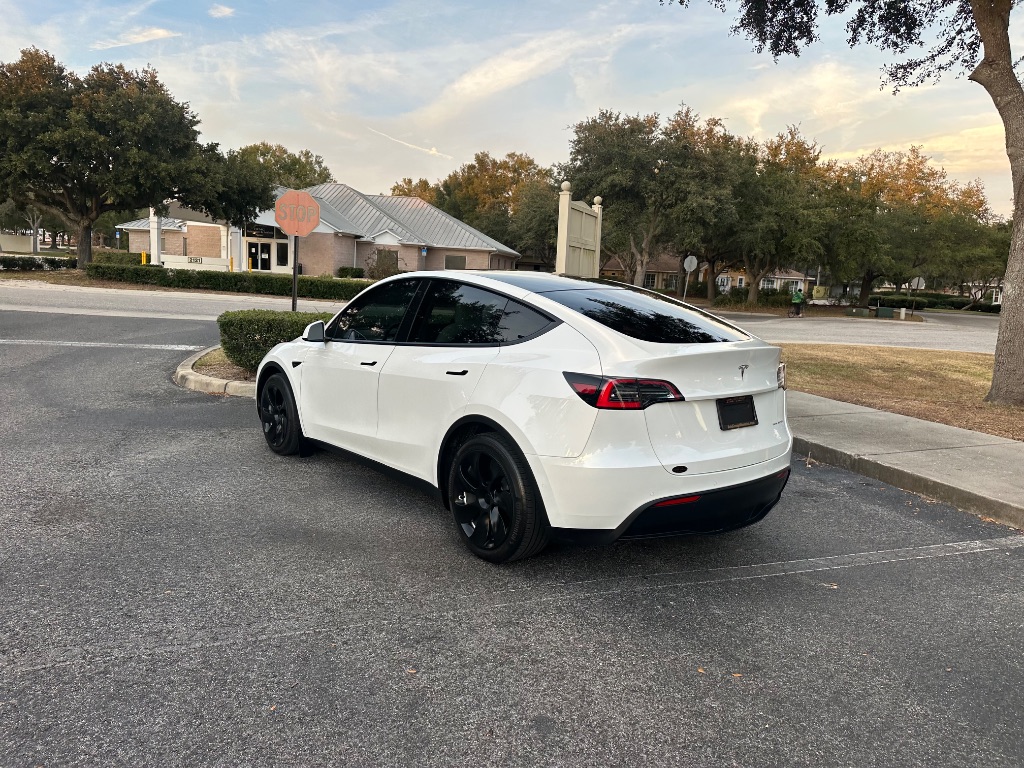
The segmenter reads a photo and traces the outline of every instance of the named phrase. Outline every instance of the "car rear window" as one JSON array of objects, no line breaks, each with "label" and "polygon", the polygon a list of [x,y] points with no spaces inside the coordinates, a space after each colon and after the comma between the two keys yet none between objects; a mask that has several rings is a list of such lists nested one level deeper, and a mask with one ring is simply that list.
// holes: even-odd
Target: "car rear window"
[{"label": "car rear window", "polygon": [[711,316],[685,306],[678,302],[656,294],[620,288],[603,287],[591,289],[550,291],[543,293],[545,297],[557,302],[625,335],[645,341],[661,343],[710,343],[749,340],[749,336]]}]

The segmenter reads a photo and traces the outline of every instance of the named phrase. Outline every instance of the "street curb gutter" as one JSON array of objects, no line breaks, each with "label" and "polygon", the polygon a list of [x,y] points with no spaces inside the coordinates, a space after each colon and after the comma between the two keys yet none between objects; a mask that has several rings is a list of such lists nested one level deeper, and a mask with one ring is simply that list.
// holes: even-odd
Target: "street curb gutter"
[{"label": "street curb gutter", "polygon": [[179,365],[172,377],[173,382],[183,388],[210,394],[217,394],[254,398],[256,393],[256,383],[251,381],[229,381],[209,376],[196,372],[193,368],[194,364],[204,356],[218,349],[218,345],[202,350],[188,358]]},{"label": "street curb gutter", "polygon": [[803,438],[794,436],[793,450],[811,460],[842,468],[911,492],[952,505],[962,510],[1020,529],[1024,529],[1024,499],[1018,504],[1010,503],[930,478],[887,464],[879,459],[858,455],[837,449]]}]

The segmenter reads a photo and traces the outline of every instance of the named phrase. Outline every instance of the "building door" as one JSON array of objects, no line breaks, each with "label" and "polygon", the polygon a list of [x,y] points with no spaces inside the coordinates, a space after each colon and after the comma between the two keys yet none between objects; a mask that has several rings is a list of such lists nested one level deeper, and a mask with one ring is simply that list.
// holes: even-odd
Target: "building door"
[{"label": "building door", "polygon": [[251,241],[247,241],[248,249],[249,270],[271,271],[271,243],[267,242]]}]

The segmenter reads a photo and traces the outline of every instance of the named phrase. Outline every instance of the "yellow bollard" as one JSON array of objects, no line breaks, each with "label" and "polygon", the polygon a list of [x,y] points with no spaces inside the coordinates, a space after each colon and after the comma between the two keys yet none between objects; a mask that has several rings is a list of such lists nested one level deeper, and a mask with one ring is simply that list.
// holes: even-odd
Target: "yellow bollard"
[{"label": "yellow bollard", "polygon": [[147,254],[144,250],[141,253],[141,265],[145,265],[147,262]]}]

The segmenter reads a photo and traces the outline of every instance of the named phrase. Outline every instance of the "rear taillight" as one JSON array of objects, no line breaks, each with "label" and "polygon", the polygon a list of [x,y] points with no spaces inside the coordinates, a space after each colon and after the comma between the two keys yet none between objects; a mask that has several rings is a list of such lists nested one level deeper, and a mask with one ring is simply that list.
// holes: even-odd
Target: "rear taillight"
[{"label": "rear taillight", "polygon": [[565,372],[563,376],[579,397],[590,406],[601,409],[628,410],[639,410],[661,402],[681,401],[685,399],[675,386],[668,381],[648,379],[600,377],[590,375]]}]

